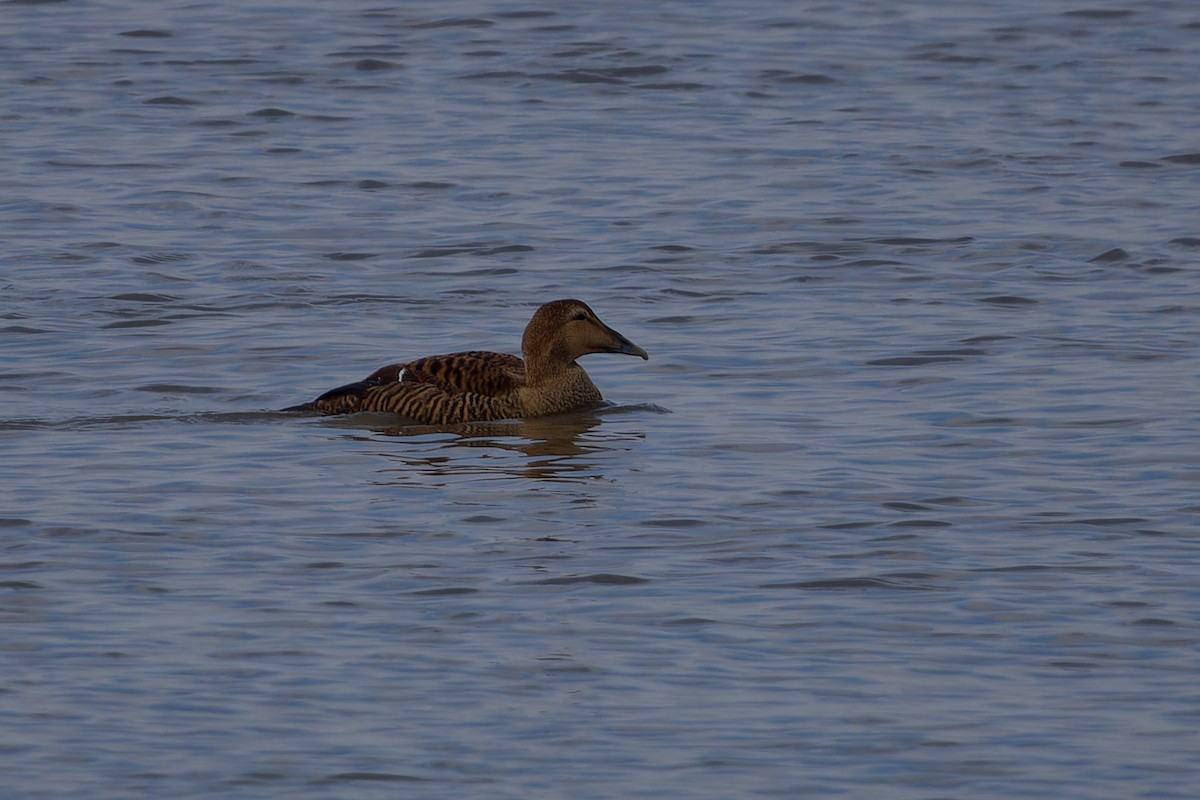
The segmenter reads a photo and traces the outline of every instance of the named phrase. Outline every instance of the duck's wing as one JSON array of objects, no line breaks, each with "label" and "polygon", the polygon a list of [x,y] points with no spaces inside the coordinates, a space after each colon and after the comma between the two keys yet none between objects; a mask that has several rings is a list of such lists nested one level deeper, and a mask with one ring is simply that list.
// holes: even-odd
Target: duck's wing
[{"label": "duck's wing", "polygon": [[396,379],[434,385],[449,393],[466,393],[497,397],[510,394],[523,384],[524,366],[522,359],[512,355],[486,351],[470,351],[453,354],[427,357],[402,365],[404,371]]},{"label": "duck's wing", "polygon": [[422,358],[412,362],[384,366],[363,380],[333,389],[317,398],[310,407],[329,415],[368,411],[395,413],[418,422],[435,424],[506,419],[521,416],[522,410],[515,391],[523,384],[523,362],[516,356],[480,351]]},{"label": "duck's wing", "polygon": [[352,413],[363,410],[362,403],[370,390],[387,384],[396,382],[407,365],[402,363],[382,367],[364,379],[343,385],[324,392],[313,401],[284,409],[284,411],[318,411],[328,415]]}]

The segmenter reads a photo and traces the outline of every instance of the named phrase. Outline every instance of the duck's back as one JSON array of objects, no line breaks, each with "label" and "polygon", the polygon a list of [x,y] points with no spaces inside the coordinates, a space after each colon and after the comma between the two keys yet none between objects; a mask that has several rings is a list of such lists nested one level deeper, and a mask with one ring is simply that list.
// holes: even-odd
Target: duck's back
[{"label": "duck's back", "polygon": [[525,367],[521,358],[508,354],[486,351],[469,351],[449,355],[425,357],[400,366],[404,369],[403,380],[435,385],[447,392],[476,394],[499,397],[511,394],[524,384]]},{"label": "duck's back", "polygon": [[418,422],[440,424],[478,420],[495,420],[523,416],[519,389],[524,385],[524,363],[519,357],[481,350],[422,358],[411,362],[384,366],[361,381],[338,387],[323,394],[312,403],[312,409],[328,414],[340,414],[367,411],[395,413]]}]

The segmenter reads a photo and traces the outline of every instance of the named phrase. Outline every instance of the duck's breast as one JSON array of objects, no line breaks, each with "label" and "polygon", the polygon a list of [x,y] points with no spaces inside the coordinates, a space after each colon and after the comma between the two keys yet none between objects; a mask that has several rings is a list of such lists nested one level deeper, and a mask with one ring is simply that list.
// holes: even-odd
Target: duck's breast
[{"label": "duck's breast", "polygon": [[520,389],[518,393],[526,416],[540,416],[594,408],[602,404],[603,400],[600,392],[583,369],[577,365],[573,365],[568,370],[550,380]]}]

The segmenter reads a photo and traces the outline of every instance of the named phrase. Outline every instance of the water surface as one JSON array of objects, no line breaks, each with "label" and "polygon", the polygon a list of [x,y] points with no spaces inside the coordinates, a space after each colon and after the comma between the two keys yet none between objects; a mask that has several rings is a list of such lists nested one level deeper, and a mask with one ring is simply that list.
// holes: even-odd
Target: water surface
[{"label": "water surface", "polygon": [[[7,797],[585,797],[1192,798],[1200,779],[1200,694],[1198,323],[1200,18],[1188,3],[653,3],[616,9],[592,4],[351,3],[133,4],[75,1],[0,4],[5,99],[0,117],[0,398],[0,759]],[[574,295],[651,353],[651,361],[592,355],[584,363],[613,405],[595,413],[438,430],[375,415],[329,419],[276,412],[400,358],[476,347],[512,351],[536,305]]]}]

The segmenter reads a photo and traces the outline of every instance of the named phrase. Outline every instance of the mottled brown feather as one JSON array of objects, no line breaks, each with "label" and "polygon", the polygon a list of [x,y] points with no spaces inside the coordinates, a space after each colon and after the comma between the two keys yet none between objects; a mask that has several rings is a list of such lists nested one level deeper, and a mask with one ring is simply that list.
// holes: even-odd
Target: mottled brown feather
[{"label": "mottled brown feather", "polygon": [[433,384],[448,392],[475,393],[496,396],[514,391],[524,379],[524,361],[513,355],[483,351],[470,351],[454,354],[422,358],[404,365],[405,380]]},{"label": "mottled brown feather", "polygon": [[574,300],[562,300],[544,304],[534,315],[526,329],[521,345],[525,358],[488,351],[471,351],[424,358],[382,367],[363,380],[338,387],[293,410],[315,410],[329,415],[369,411],[395,413],[417,422],[436,425],[538,416],[594,408],[603,402],[599,391],[574,359],[592,352],[619,352],[647,358],[646,352],[600,321],[584,303]]}]

